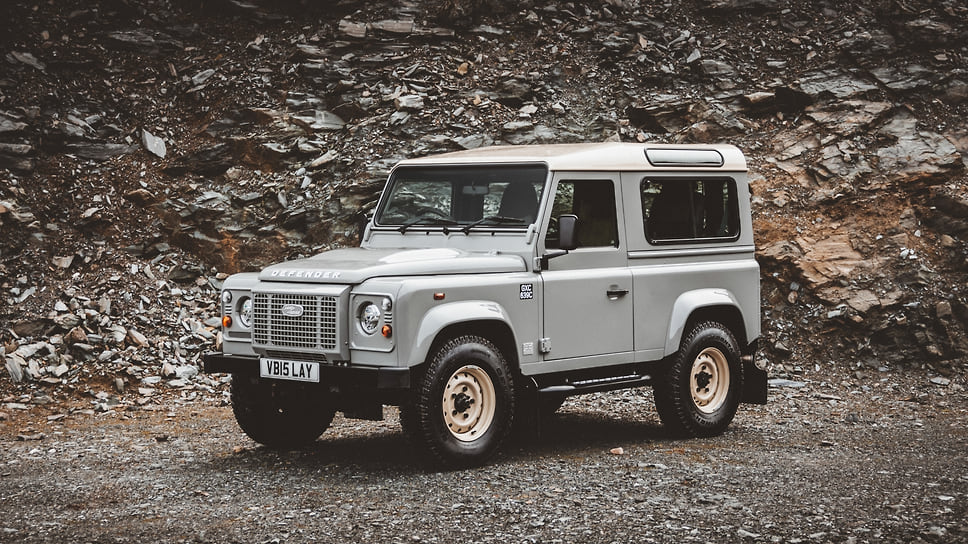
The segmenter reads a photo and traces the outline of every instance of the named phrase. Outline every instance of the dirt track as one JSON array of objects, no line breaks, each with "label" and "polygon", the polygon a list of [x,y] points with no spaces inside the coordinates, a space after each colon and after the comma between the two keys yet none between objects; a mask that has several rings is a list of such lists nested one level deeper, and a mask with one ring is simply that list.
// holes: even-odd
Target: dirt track
[{"label": "dirt track", "polygon": [[964,521],[968,502],[968,415],[960,386],[939,387],[922,378],[887,377],[859,385],[846,380],[839,386],[807,380],[771,389],[771,403],[765,407],[744,407],[726,435],[708,440],[673,440],[659,426],[648,390],[572,399],[544,426],[541,439],[514,443],[485,468],[447,473],[428,471],[399,430],[395,408],[379,423],[338,419],[311,449],[285,453],[268,450],[249,441],[236,427],[229,408],[208,400],[151,411],[139,409],[95,415],[78,411],[48,423],[47,409],[7,410],[8,420],[0,423],[0,529],[3,542],[649,542],[968,542]]}]

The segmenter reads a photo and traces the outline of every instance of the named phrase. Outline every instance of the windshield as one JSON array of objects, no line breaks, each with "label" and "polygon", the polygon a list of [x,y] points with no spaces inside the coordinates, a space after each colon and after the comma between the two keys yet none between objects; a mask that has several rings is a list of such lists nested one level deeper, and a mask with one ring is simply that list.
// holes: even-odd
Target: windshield
[{"label": "windshield", "polygon": [[397,226],[402,233],[411,228],[432,227],[468,232],[479,227],[525,228],[535,221],[548,170],[545,165],[490,166],[402,167],[395,170],[380,208],[375,216],[375,224],[381,226]]}]

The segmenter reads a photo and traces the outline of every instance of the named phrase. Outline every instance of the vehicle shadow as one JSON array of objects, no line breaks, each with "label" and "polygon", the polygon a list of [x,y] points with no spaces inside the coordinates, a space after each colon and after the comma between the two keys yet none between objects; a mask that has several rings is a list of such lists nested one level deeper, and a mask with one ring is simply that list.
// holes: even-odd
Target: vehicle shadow
[{"label": "vehicle shadow", "polygon": [[[317,471],[322,467],[338,467],[342,473],[405,474],[416,472],[440,472],[421,450],[408,439],[394,422],[356,424],[349,419],[336,424],[319,439],[305,448],[288,451],[275,450],[255,444],[224,453],[211,460],[220,470],[233,469],[241,471],[284,467],[290,473],[293,469],[310,472]],[[497,465],[547,457],[580,457],[601,454],[617,447],[648,447],[660,444],[664,447],[675,439],[663,429],[654,415],[637,420],[630,416],[587,412],[566,411],[543,419],[539,424],[515,430],[500,452],[488,465]]]}]

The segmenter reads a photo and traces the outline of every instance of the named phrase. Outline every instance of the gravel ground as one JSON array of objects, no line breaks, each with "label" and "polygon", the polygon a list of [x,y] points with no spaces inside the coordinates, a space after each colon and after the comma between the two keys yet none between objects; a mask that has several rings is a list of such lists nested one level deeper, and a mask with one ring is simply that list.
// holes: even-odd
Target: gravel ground
[{"label": "gravel ground", "polygon": [[131,408],[99,414],[82,406],[7,410],[0,425],[0,542],[662,542],[968,542],[964,521],[968,502],[968,415],[963,384],[933,384],[926,378],[887,374],[860,382],[848,376],[838,385],[804,377],[774,384],[768,406],[743,408],[726,434],[710,440],[675,440],[663,433],[647,389],[570,399],[542,428],[540,438],[519,439],[484,468],[455,472],[429,471],[399,429],[396,409],[388,408],[383,423],[341,419],[308,450],[275,452],[249,441],[236,426],[229,407],[215,397],[182,404],[174,400],[161,409]]}]

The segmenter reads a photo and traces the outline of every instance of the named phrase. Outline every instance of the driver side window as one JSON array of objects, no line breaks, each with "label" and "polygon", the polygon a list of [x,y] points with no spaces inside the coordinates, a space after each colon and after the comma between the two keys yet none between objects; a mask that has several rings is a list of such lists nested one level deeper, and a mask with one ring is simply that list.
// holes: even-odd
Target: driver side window
[{"label": "driver side window", "polygon": [[575,214],[578,218],[577,240],[579,247],[618,247],[618,234],[615,203],[615,190],[612,180],[567,180],[559,182],[552,206],[552,219],[545,242],[546,249],[558,249],[558,238],[557,218],[564,214]]}]

